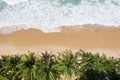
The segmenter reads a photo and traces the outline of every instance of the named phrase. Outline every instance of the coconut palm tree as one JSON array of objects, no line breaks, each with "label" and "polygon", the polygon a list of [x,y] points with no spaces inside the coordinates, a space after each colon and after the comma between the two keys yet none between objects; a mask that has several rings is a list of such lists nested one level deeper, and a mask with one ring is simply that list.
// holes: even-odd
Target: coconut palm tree
[{"label": "coconut palm tree", "polygon": [[8,78],[2,73],[4,69],[3,68],[2,62],[3,63],[2,59],[0,59],[0,80],[8,80]]},{"label": "coconut palm tree", "polygon": [[37,80],[55,80],[59,79],[60,75],[61,72],[60,72],[58,64],[56,61],[56,59],[55,55],[52,54],[47,52],[47,50],[45,53],[41,53],[40,59],[41,58],[40,62],[38,63],[40,67],[37,69],[39,74],[37,78]]},{"label": "coconut palm tree", "polygon": [[79,73],[79,71],[80,65],[78,65],[82,62],[80,62],[81,60],[80,56],[76,53],[78,52],[74,53],[73,54],[71,50],[67,50],[63,52],[60,52],[58,58],[57,56],[57,60],[59,64],[60,69],[64,72],[63,73],[65,80],[75,80],[75,75],[76,77]]},{"label": "coconut palm tree", "polygon": [[79,80],[85,79],[83,80],[99,80],[97,79],[102,80],[103,80],[103,78],[107,75],[108,78],[110,78],[110,80],[119,80],[118,77],[119,76],[116,72],[116,63],[117,59],[112,58],[114,57],[108,58],[103,54],[102,56],[98,56],[100,55],[98,53],[93,55],[93,54],[89,52],[85,52],[81,50],[81,53],[80,53],[82,57],[84,63],[82,64],[81,69],[81,73],[82,71],[81,78],[83,78]]},{"label": "coconut palm tree", "polygon": [[116,65],[118,74],[120,74],[120,57],[117,61],[117,64]]},{"label": "coconut palm tree", "polygon": [[116,70],[119,76],[119,80],[120,80],[120,58],[119,58],[116,65],[117,69]]},{"label": "coconut palm tree", "polygon": [[37,72],[37,68],[36,63],[38,59],[39,61],[39,59],[34,53],[30,52],[29,51],[27,56],[26,54],[22,55],[22,56],[21,60],[22,59],[20,64],[19,65],[20,71],[18,72],[19,76],[19,78],[26,80],[36,80],[36,74],[37,76],[36,70]]},{"label": "coconut palm tree", "polygon": [[[41,53],[41,55],[35,55],[34,53],[30,52],[29,51],[27,55],[25,54],[21,56],[17,55],[7,56],[1,56],[0,61],[0,80],[103,80],[103,78],[107,75],[108,78],[110,78],[110,80],[120,80],[120,59],[116,59],[112,57],[109,58],[104,55],[104,54],[101,56],[100,57],[98,53],[93,55],[91,52],[85,52],[81,50],[78,50],[80,51],[74,53],[70,50],[67,50],[63,52],[59,52],[57,56],[53,55],[52,53],[48,53],[46,50],[45,53]],[[79,77],[80,75],[80,79]]]},{"label": "coconut palm tree", "polygon": [[120,65],[119,67],[120,63],[119,65],[119,60],[112,57],[112,59],[111,57],[108,61],[107,59],[106,65],[108,66],[105,66],[107,71],[107,74],[110,79],[111,80],[120,80],[120,75],[119,71]]},{"label": "coconut palm tree", "polygon": [[81,51],[81,53],[80,53],[82,57],[83,62],[84,62],[81,66],[81,74],[80,78],[83,78],[81,79],[80,80],[84,79],[87,80],[98,80],[98,79],[102,80],[103,77],[104,79],[104,74],[106,71],[106,69],[103,64],[104,62],[105,59],[106,61],[106,57],[107,56],[103,55],[104,56],[104,60],[100,57],[98,53],[97,52],[94,56],[92,53],[88,52]]},{"label": "coconut palm tree", "polygon": [[0,73],[2,76],[0,77],[5,78],[9,80],[16,80],[17,79],[18,80],[17,75],[18,77],[17,72],[19,69],[17,66],[20,62],[21,58],[19,55],[14,55],[16,56],[2,56],[1,63],[2,65],[0,71],[2,72]]}]

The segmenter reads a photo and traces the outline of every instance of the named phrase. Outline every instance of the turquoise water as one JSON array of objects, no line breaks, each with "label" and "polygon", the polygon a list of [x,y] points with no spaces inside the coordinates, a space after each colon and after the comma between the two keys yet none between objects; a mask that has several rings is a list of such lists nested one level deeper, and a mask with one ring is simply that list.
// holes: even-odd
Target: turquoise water
[{"label": "turquoise water", "polygon": [[67,4],[77,5],[80,4],[81,0],[59,0],[60,3]]},{"label": "turquoise water", "polygon": [[2,11],[6,5],[4,1],[0,0],[0,11]]},{"label": "turquoise water", "polygon": [[59,0],[60,3],[67,4],[77,5],[82,3],[83,2],[89,3],[90,4],[94,4],[92,5],[97,4],[99,3],[100,4],[104,4],[110,2],[116,5],[119,5],[120,1],[118,0]]}]

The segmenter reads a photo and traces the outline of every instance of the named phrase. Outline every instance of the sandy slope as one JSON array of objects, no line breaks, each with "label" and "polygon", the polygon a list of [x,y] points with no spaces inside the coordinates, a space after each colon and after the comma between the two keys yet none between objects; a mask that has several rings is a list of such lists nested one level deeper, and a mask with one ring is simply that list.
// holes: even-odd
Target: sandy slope
[{"label": "sandy slope", "polygon": [[120,28],[117,28],[113,27],[109,28],[99,27],[95,25],[84,25],[84,28],[79,29],[79,27],[75,28],[76,27],[65,28],[67,27],[61,27],[61,32],[57,33],[58,32],[50,33],[44,33],[41,31],[37,29],[20,30],[8,35],[6,35],[0,34],[0,54],[4,54],[19,53],[23,53],[29,50],[36,52],[47,50],[59,51],[67,49],[71,49],[75,50],[80,49],[87,50],[95,52],[97,51],[100,52],[106,52],[107,55],[111,55],[114,56],[119,57],[120,51]]}]

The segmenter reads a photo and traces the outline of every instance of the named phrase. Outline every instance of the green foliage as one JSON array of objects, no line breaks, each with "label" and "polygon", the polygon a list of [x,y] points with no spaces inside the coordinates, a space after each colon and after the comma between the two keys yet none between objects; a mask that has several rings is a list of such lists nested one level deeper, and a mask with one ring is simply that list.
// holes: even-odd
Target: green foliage
[{"label": "green foliage", "polygon": [[34,53],[28,52],[28,55],[24,54],[25,55],[22,55],[21,59],[21,63],[19,65],[19,69],[21,69],[17,72],[19,75],[20,80],[21,79],[30,80],[35,80],[36,78],[37,73],[36,75],[37,68],[36,63],[38,59],[36,55]]},{"label": "green foliage", "polygon": [[57,57],[57,60],[59,64],[59,66],[63,72],[64,75],[66,79],[67,78],[66,80],[72,80],[74,74],[76,77],[79,73],[80,66],[79,65],[79,61],[81,60],[79,54],[78,56],[77,51],[74,55],[74,53],[71,52],[73,51],[69,51],[67,50],[58,54],[60,55]]},{"label": "green foliage", "polygon": [[40,67],[38,69],[38,73],[39,75],[38,76],[39,80],[57,80],[60,76],[61,71],[59,70],[59,66],[56,60],[56,58],[54,54],[53,56],[50,52],[49,54],[46,50],[46,52],[41,54],[40,58],[41,58],[40,62],[38,63]]},{"label": "green foliage", "polygon": [[[110,58],[109,61],[108,67],[109,66],[111,66],[111,68],[109,67],[105,70],[107,70],[107,74],[110,78],[112,80],[120,80],[120,64],[118,59]],[[111,64],[112,65],[110,65],[110,64]]]},{"label": "green foliage", "polygon": [[93,55],[92,53],[88,52],[81,51],[80,53],[82,57],[84,62],[81,66],[81,69],[82,75],[80,76],[81,80],[83,79],[84,80],[103,80],[105,76],[107,76],[111,79],[109,80],[120,80],[120,78],[117,76],[120,76],[117,72],[119,72],[115,69],[117,69],[116,66],[117,64],[118,66],[117,59],[112,58],[114,57],[110,58],[107,58],[104,54],[101,56],[97,53]]},{"label": "green foliage", "polygon": [[17,75],[16,72],[19,70],[18,65],[20,62],[21,57],[18,55],[14,55],[16,56],[2,56],[1,61],[1,66],[0,70],[1,74],[0,72],[1,78],[2,80],[4,78],[6,80],[16,80],[17,78],[16,79]]},{"label": "green foliage", "polygon": [[27,53],[29,54],[18,55],[14,55],[10,56],[10,55],[5,56],[1,56],[0,61],[0,80],[104,80],[105,76],[106,76],[111,80],[120,80],[120,59],[116,59],[112,57],[109,58],[104,55],[104,53],[101,57],[98,53],[94,54],[90,52],[85,52],[81,50],[80,50],[77,52],[72,52],[71,50],[67,50],[65,51],[57,53],[59,54],[54,55],[50,53],[47,52],[47,51],[43,53],[35,55],[34,53],[30,52]]}]

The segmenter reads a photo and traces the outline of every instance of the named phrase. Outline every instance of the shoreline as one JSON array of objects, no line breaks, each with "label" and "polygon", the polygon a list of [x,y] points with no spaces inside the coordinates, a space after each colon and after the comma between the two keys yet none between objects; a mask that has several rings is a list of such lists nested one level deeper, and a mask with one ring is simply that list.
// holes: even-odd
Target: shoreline
[{"label": "shoreline", "polygon": [[[46,50],[50,51],[50,50],[54,52],[59,51],[63,51],[66,49],[77,50],[81,49],[87,51],[98,52],[103,53],[103,52],[109,56],[119,57],[120,53],[120,28],[116,27],[107,27],[107,28],[99,26],[93,25],[84,25],[84,27],[83,28],[75,27],[60,27],[61,32],[59,32],[45,33],[38,29],[31,28],[26,30],[20,30],[13,33],[7,35],[1,34],[0,35],[0,55],[3,54],[9,54],[8,52],[12,53],[16,53],[16,54],[20,52],[23,53],[29,50],[33,52],[37,52],[40,50],[44,51]],[[11,50],[14,49],[13,51]]]},{"label": "shoreline", "polygon": [[110,49],[112,50],[108,49],[110,50],[106,49],[83,49],[79,48],[79,49],[75,48],[63,47],[64,46],[60,47],[56,46],[58,47],[55,46],[51,47],[52,46],[41,47],[37,46],[39,47],[32,46],[34,47],[23,47],[9,46],[0,46],[0,56],[3,55],[15,55],[28,54],[28,51],[32,52],[36,54],[39,54],[46,51],[51,52],[53,52],[51,53],[57,55],[58,52],[62,52],[66,50],[71,50],[73,52],[79,51],[81,49],[82,50],[86,52],[93,52],[91,53],[95,54],[99,53],[99,55],[103,55],[104,54],[108,57],[120,58],[120,50],[118,49],[114,50],[116,49]]}]

